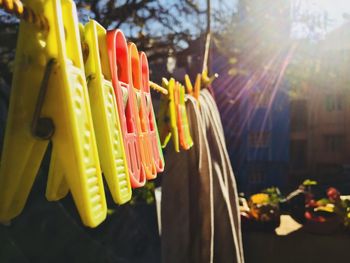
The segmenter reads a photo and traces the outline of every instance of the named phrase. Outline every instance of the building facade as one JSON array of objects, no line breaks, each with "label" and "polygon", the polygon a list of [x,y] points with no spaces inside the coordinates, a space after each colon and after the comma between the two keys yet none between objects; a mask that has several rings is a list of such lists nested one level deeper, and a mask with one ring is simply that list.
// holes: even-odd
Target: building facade
[{"label": "building facade", "polygon": [[279,79],[279,75],[275,70],[255,72],[252,76],[230,76],[227,72],[227,59],[216,55],[213,64],[213,72],[219,72],[220,78],[213,85],[215,96],[221,115],[222,121],[224,124],[225,135],[229,153],[234,171],[237,179],[239,190],[246,193],[253,193],[270,186],[276,186],[282,189],[286,186],[288,175],[289,151],[289,136],[290,132],[289,121],[289,107],[288,84],[285,79]]},{"label": "building facade", "polygon": [[313,74],[311,78],[300,85],[298,94],[294,97],[291,97],[291,150],[290,154],[291,158],[290,175],[289,180],[293,185],[307,178],[313,178],[321,184],[328,185],[335,185],[346,193],[350,193],[350,94],[350,33],[348,29],[349,24],[345,24],[329,33],[323,41],[318,44],[319,55],[318,68]]}]

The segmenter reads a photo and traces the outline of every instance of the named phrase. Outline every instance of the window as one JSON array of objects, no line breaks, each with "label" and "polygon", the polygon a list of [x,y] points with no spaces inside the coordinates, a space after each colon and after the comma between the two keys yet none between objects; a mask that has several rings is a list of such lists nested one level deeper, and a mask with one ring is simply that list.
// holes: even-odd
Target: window
[{"label": "window", "polygon": [[341,111],[343,108],[343,100],[341,96],[339,95],[327,95],[327,97],[325,99],[325,106],[327,110],[327,111],[331,112],[332,111]]},{"label": "window", "polygon": [[263,172],[261,171],[255,171],[250,174],[250,183],[253,184],[260,184],[264,181],[264,177],[265,177]]},{"label": "window", "polygon": [[292,140],[290,144],[290,146],[291,166],[293,170],[301,170],[306,168],[307,160],[307,141],[305,140]]},{"label": "window", "polygon": [[344,147],[344,143],[345,139],[343,135],[326,135],[325,138],[325,148],[327,152],[332,152],[334,153],[343,151]]},{"label": "window", "polygon": [[318,175],[321,176],[325,176],[336,175],[341,173],[342,169],[341,165],[337,164],[331,164],[321,163],[317,163],[316,170]]},{"label": "window", "polygon": [[304,131],[307,127],[307,115],[308,117],[307,111],[307,107],[306,100],[295,100],[291,102],[291,130],[294,131]]},{"label": "window", "polygon": [[250,167],[249,172],[249,183],[252,184],[260,184],[264,183],[264,182],[266,178],[264,170],[264,165],[263,165],[260,163],[254,163],[253,166]]},{"label": "window", "polygon": [[265,132],[253,132],[249,134],[249,146],[252,147],[260,148],[261,147],[267,147],[269,142],[270,134],[271,133]]}]

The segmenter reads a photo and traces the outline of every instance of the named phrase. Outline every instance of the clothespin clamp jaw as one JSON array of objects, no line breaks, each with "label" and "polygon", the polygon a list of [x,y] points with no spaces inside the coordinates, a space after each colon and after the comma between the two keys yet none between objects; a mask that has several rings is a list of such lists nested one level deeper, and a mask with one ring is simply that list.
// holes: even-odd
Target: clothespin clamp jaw
[{"label": "clothespin clamp jaw", "polygon": [[[152,150],[152,155],[157,172],[163,172],[165,165],[164,158],[160,142],[159,133],[157,123],[155,116],[154,109],[151,96],[150,87],[151,86],[149,78],[149,66],[147,57],[144,52],[140,52],[140,57],[142,80],[142,92],[146,107],[146,113],[148,120],[148,128],[150,135],[151,144]],[[167,90],[161,87],[154,83],[157,87],[158,91],[164,93],[168,94]]]},{"label": "clothespin clamp jaw", "polygon": [[107,32],[107,46],[112,78],[112,82],[117,102],[119,117],[121,124],[121,128],[124,140],[124,145],[126,152],[128,163],[131,186],[134,188],[143,187],[146,181],[146,178],[141,166],[141,154],[137,134],[137,126],[134,112],[135,106],[135,98],[134,91],[130,83],[131,79],[131,69],[128,46],[124,35],[121,30],[113,30]]}]

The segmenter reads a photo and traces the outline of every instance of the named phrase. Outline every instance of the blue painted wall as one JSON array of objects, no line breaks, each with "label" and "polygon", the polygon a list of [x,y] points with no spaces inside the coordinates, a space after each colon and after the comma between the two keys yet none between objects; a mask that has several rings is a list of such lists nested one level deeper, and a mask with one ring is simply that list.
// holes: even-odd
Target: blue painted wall
[{"label": "blue painted wall", "polygon": [[[248,193],[253,193],[261,190],[267,187],[276,186],[283,190],[286,185],[288,172],[289,152],[290,108],[288,93],[288,83],[283,79],[276,84],[268,85],[266,79],[275,77],[268,74],[262,79],[253,83],[249,80],[249,76],[232,77],[226,73],[229,66],[226,59],[217,55],[213,61],[212,71],[219,73],[219,79],[214,82],[213,87],[216,99],[221,115],[224,128],[227,145],[232,164],[240,191]],[[253,134],[261,134],[266,133],[270,135],[265,146],[261,147],[252,146],[249,137]],[[268,95],[269,104],[257,106],[252,100],[252,94],[259,91]],[[267,92],[270,88],[271,92]]]}]

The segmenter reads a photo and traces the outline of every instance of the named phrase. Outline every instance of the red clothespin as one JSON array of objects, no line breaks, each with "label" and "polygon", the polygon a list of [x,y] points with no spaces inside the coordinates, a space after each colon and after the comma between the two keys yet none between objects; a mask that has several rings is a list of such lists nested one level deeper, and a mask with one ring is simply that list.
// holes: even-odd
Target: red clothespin
[{"label": "red clothespin", "polygon": [[128,47],[125,37],[121,30],[113,30],[107,32],[107,46],[112,76],[112,81],[116,97],[121,125],[124,141],[124,145],[126,152],[128,163],[131,184],[133,188],[136,188],[144,186],[146,179],[145,173],[143,172],[141,158],[140,146],[138,141],[136,121],[134,111],[135,105],[134,92],[130,82],[131,78],[130,73],[131,68]]},{"label": "red clothespin", "polygon": [[165,164],[164,159],[163,153],[161,148],[158,129],[155,116],[154,109],[151,97],[150,89],[149,76],[149,68],[147,56],[144,52],[140,52],[141,69],[142,79],[142,99],[144,100],[146,107],[146,114],[148,121],[147,123],[150,136],[151,145],[152,149],[152,154],[157,171],[158,172],[163,172]]}]

